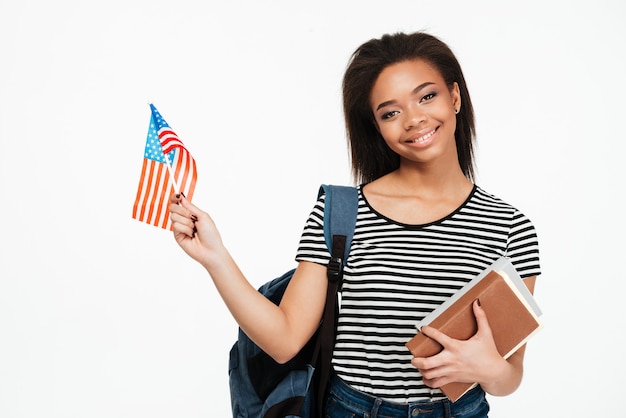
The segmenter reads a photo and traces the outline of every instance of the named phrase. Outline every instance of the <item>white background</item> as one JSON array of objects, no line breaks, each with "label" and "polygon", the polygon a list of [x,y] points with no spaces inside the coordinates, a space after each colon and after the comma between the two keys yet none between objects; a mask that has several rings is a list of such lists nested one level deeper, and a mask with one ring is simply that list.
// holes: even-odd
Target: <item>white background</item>
[{"label": "white background", "polygon": [[478,118],[478,184],[524,211],[535,223],[540,239],[543,271],[535,292],[544,312],[545,329],[529,343],[523,387],[507,398],[491,398],[493,417],[616,416],[612,405],[623,397],[620,382],[626,372],[621,335],[626,327],[623,297],[623,267],[624,124],[626,9],[621,1],[363,1],[152,1],[112,0],[105,2],[0,0],[0,417],[227,417],[230,413],[227,372],[228,352],[237,330],[205,271],[182,252],[169,233],[131,219],[149,120],[148,102],[152,100],[197,160],[199,176],[195,202],[213,215],[227,245],[252,283],[258,285],[292,267],[298,239],[320,183],[351,183],[340,104],[340,81],[349,56],[360,43],[388,32],[426,30],[444,39],[456,53],[464,69]]}]

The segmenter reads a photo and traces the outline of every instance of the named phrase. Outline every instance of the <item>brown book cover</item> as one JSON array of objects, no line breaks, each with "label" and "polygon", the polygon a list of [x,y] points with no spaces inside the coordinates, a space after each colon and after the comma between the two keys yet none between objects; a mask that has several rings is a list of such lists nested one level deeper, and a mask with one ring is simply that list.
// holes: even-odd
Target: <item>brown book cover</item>
[{"label": "brown book cover", "polygon": [[[472,286],[434,319],[429,323],[423,323],[439,330],[452,338],[466,340],[473,336],[477,330],[477,325],[472,306],[474,300],[479,299],[488,319],[498,351],[503,357],[507,358],[526,342],[533,334],[541,328],[538,315],[526,299],[530,294],[524,295],[503,270],[498,272],[491,270]],[[444,348],[435,341],[420,332],[405,344],[414,357],[430,357],[440,352]],[[477,384],[454,382],[440,388],[453,403]]]}]

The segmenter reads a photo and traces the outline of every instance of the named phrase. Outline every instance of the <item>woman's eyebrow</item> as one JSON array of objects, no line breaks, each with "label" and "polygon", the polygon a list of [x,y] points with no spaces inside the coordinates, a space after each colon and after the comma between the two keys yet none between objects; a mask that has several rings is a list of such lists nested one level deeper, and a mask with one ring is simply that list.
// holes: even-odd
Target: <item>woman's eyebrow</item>
[{"label": "woman's eyebrow", "polygon": [[[434,82],[425,82],[417,86],[412,92],[413,95],[418,93],[423,89],[428,86],[435,84]],[[386,106],[391,105],[396,103],[396,100],[390,100],[381,103],[377,106],[376,111]]]},{"label": "woman's eyebrow", "polygon": [[416,94],[417,93],[426,87],[436,84],[433,82],[424,82],[415,88],[412,92],[412,94]]}]

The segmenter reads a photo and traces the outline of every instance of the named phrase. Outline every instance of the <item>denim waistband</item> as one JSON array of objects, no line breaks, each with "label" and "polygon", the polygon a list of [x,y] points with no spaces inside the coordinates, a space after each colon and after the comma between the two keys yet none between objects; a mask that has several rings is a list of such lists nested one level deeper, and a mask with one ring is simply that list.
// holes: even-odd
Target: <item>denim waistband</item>
[{"label": "denim waistband", "polygon": [[462,397],[454,403],[446,399],[435,401],[421,401],[406,403],[399,403],[386,400],[364,393],[353,388],[336,376],[332,376],[329,395],[336,397],[339,401],[356,410],[363,412],[364,416],[377,417],[447,417],[473,410],[485,400],[485,394],[481,387],[477,386],[469,391]]}]

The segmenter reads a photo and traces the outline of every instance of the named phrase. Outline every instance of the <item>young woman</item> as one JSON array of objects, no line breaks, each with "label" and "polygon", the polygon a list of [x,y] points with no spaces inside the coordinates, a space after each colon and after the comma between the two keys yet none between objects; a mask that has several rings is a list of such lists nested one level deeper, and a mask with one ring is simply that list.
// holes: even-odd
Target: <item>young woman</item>
[{"label": "young woman", "polygon": [[[353,242],[345,269],[333,362],[334,372],[325,413],[330,417],[389,417],[426,416],[485,417],[489,409],[484,392],[499,396],[512,393],[521,384],[524,348],[505,360],[497,352],[484,311],[476,301],[473,307],[479,331],[467,341],[455,340],[428,326],[421,331],[444,346],[443,352],[428,358],[412,358],[404,344],[415,335],[415,324],[500,256],[508,256],[531,290],[540,271],[537,238],[531,222],[515,208],[473,184],[473,159],[474,121],[471,101],[461,68],[451,50],[437,38],[420,32],[411,34],[399,33],[368,41],[355,50],[345,74],[343,84],[344,111],[355,179],[359,186],[359,209]],[[224,301],[243,330],[274,359],[281,362],[291,359],[314,333],[322,315],[326,286],[326,266],[329,256],[323,237],[324,195],[319,199],[306,223],[297,255],[298,267],[279,308],[268,301],[249,284],[226,249],[210,216],[180,196],[173,196],[170,207],[175,238],[182,248],[207,269]],[[438,388],[451,381],[478,382],[479,386],[452,404]]]}]

